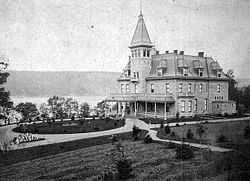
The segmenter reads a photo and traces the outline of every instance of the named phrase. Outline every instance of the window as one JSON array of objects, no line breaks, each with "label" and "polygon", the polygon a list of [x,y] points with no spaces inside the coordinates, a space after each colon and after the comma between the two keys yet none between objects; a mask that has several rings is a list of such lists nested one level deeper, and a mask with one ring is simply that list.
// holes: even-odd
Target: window
[{"label": "window", "polygon": [[129,89],[129,84],[126,84],[126,92],[127,92],[131,91]]},{"label": "window", "polygon": [[182,83],[179,83],[179,93],[182,93]]},{"label": "window", "polygon": [[137,93],[137,84],[134,84],[134,92]]},{"label": "window", "polygon": [[150,50],[147,50],[147,57],[150,57]]},{"label": "window", "polygon": [[136,78],[136,72],[133,72],[133,73],[134,76],[132,77]]},{"label": "window", "polygon": [[181,112],[185,112],[185,101],[183,99],[181,102]]},{"label": "window", "polygon": [[202,82],[199,86],[199,89],[201,93],[203,90],[203,85]]},{"label": "window", "polygon": [[192,112],[192,101],[190,99],[188,102],[188,112]]},{"label": "window", "polygon": [[124,91],[124,84],[121,84],[121,93],[125,92]]},{"label": "window", "polygon": [[169,94],[170,92],[170,88],[169,83],[166,83],[166,94]]},{"label": "window", "polygon": [[188,69],[187,68],[183,68],[183,76],[188,76]]},{"label": "window", "polygon": [[199,69],[198,72],[199,76],[202,77],[203,75],[203,70]]},{"label": "window", "polygon": [[154,93],[155,89],[154,91],[154,84],[151,84],[151,93]]},{"label": "window", "polygon": [[220,78],[221,76],[221,72],[219,70],[217,73],[217,77]]},{"label": "window", "polygon": [[194,110],[197,111],[198,109],[198,103],[197,99],[195,99],[194,106]]},{"label": "window", "polygon": [[137,72],[137,77],[139,80],[139,72]]},{"label": "window", "polygon": [[132,49],[131,54],[132,52],[132,57],[134,57],[134,51]]},{"label": "window", "polygon": [[162,76],[162,69],[158,69],[157,71],[157,75],[160,76]]},{"label": "window", "polygon": [[192,89],[190,88],[192,88],[192,84],[190,83],[188,83],[188,93],[191,93]]},{"label": "window", "polygon": [[143,49],[143,57],[146,57],[146,49]]},{"label": "window", "polygon": [[219,83],[217,86],[217,92],[220,93],[221,89],[221,87]]},{"label": "window", "polygon": [[138,51],[138,57],[141,57],[141,50],[140,49],[136,50]]},{"label": "window", "polygon": [[208,99],[205,99],[204,106],[206,111],[207,111],[208,105]]},{"label": "window", "polygon": [[135,57],[137,57],[137,50],[134,50],[135,54]]}]

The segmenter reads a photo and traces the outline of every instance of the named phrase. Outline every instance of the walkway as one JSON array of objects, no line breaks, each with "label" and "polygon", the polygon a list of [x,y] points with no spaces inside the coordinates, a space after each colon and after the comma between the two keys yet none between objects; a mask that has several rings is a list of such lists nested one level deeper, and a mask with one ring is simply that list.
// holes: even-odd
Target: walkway
[{"label": "walkway", "polygon": [[[45,140],[34,142],[29,143],[25,143],[18,145],[14,145],[10,148],[15,149],[21,149],[35,146],[51,144],[70,141],[82,139],[91,138],[110,135],[122,133],[131,132],[134,125],[140,128],[141,129],[149,131],[149,133],[153,140],[161,142],[181,144],[183,143],[197,148],[209,148],[213,151],[223,152],[230,151],[230,149],[228,149],[212,146],[201,144],[185,142],[172,140],[164,140],[157,137],[157,131],[151,129],[154,128],[159,128],[161,124],[148,125],[150,124],[145,123],[145,122],[135,118],[127,118],[124,126],[122,127],[110,130],[94,132],[87,133],[67,134],[35,134],[33,135],[41,138],[45,138]],[[12,125],[10,126],[4,127],[0,127],[0,137],[3,141],[4,139],[9,140],[13,139],[14,136],[18,135],[18,133],[14,133],[12,130],[15,126],[16,125]],[[244,120],[250,120],[250,117],[244,117],[246,118],[224,119],[212,120],[208,120],[207,122],[211,123],[216,122],[224,122]],[[179,125],[189,124],[193,124],[202,123],[206,121],[193,121],[195,122],[184,122],[178,123]],[[170,123],[169,125],[174,127],[177,123]]]}]

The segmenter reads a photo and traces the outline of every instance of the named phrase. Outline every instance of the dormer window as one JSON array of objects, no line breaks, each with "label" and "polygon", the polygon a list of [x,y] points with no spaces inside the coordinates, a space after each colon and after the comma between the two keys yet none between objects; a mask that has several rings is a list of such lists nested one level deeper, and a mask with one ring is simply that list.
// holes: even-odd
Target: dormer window
[{"label": "dormer window", "polygon": [[199,77],[203,77],[203,70],[201,69],[199,69],[198,72]]},{"label": "dormer window", "polygon": [[183,68],[183,76],[188,76],[188,68],[184,67],[186,68]]},{"label": "dormer window", "polygon": [[220,78],[221,78],[221,74],[222,75],[220,71],[217,72],[217,77]]},{"label": "dormer window", "polygon": [[157,75],[160,76],[162,76],[163,72],[163,69],[158,69],[157,71]]},{"label": "dormer window", "polygon": [[151,84],[151,93],[154,93],[155,92],[154,85],[155,84]]}]

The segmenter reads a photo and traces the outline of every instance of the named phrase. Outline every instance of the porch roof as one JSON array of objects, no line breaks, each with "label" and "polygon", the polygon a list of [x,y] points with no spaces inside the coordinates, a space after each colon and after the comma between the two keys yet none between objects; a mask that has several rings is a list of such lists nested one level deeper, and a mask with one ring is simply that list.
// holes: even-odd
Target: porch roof
[{"label": "porch roof", "polygon": [[137,101],[152,102],[167,102],[171,103],[175,102],[174,98],[172,96],[166,95],[157,95],[139,94],[112,94],[106,98],[105,101],[110,101],[110,102],[114,101],[123,102],[133,102]]}]

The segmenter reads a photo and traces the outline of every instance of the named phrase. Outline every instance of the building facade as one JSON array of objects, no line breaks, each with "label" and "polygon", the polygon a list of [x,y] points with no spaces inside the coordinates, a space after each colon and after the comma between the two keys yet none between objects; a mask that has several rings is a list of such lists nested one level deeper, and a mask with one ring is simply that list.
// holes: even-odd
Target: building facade
[{"label": "building facade", "polygon": [[131,51],[128,62],[126,66],[118,79],[119,93],[112,94],[105,100],[111,102],[116,102],[117,107],[116,111],[120,114],[126,114],[140,116],[160,117],[166,119],[177,115],[182,116],[193,116],[197,114],[232,114],[236,112],[236,107],[235,102],[228,100],[228,78],[224,73],[218,62],[211,57],[206,57],[203,52],[199,52],[197,56],[189,55],[185,55],[184,51],[175,50],[172,52],[167,51],[163,53],[159,53],[155,48],[150,39],[142,14],[140,14],[132,40],[129,47]]}]

